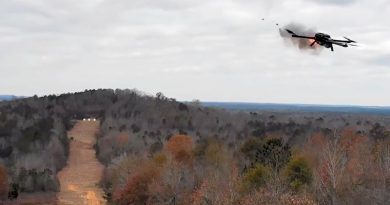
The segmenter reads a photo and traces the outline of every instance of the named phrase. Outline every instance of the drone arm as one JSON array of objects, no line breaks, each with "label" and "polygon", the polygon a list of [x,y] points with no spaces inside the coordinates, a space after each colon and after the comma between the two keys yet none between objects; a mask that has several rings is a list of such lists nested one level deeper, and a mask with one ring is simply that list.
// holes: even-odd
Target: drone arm
[{"label": "drone arm", "polygon": [[292,37],[299,38],[314,39],[316,39],[314,37],[310,37],[298,35],[296,34],[292,31],[288,29],[285,29],[288,33],[292,35]]},{"label": "drone arm", "polygon": [[299,38],[312,39],[316,39],[314,37],[310,37],[297,35],[293,34],[292,37]]}]

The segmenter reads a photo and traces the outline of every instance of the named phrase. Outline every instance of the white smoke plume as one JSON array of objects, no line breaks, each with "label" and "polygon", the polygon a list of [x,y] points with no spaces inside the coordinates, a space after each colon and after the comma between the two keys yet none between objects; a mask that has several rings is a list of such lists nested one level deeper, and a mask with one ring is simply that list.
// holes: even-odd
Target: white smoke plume
[{"label": "white smoke plume", "polygon": [[315,29],[305,27],[304,25],[295,23],[291,23],[281,28],[279,28],[279,32],[281,37],[287,42],[289,42],[287,44],[295,46],[302,50],[310,50],[317,51],[321,50],[321,46],[317,45],[319,44],[315,44],[312,46],[309,45],[313,42],[313,40],[309,39],[298,38],[292,37],[292,35],[286,31],[286,29],[290,30],[297,34],[297,35],[308,36],[314,37],[314,36],[317,32],[316,33]]}]

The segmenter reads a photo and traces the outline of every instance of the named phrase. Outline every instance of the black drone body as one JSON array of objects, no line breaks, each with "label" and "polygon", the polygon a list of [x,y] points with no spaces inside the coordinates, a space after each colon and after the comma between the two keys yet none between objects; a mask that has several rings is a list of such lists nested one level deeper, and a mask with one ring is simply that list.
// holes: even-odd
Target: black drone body
[{"label": "black drone body", "polygon": [[326,48],[330,48],[332,52],[333,51],[334,51],[333,45],[337,45],[342,47],[357,46],[355,45],[350,43],[356,43],[356,41],[354,41],[348,38],[344,37],[347,40],[340,40],[332,39],[330,36],[330,35],[322,33],[316,33],[314,37],[298,35],[293,32],[293,31],[287,29],[285,30],[293,36],[291,37],[297,38],[310,39],[314,41],[309,45],[312,46],[317,43],[318,45],[323,46]]}]

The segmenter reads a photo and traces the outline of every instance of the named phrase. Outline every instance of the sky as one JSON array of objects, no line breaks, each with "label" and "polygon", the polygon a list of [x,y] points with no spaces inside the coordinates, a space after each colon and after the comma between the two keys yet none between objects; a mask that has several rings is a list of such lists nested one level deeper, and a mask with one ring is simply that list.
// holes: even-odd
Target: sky
[{"label": "sky", "polygon": [[[167,96],[183,100],[254,102],[390,106],[390,23],[390,2],[385,0],[181,0],[4,0],[0,2],[0,94],[12,94],[24,96],[54,94],[98,88],[135,88],[149,94],[161,92]],[[282,38],[275,23],[282,26],[292,23],[298,23],[320,32],[324,32],[335,38],[346,36],[357,41],[360,47],[335,47],[335,53],[325,48],[319,52],[301,51]]]}]

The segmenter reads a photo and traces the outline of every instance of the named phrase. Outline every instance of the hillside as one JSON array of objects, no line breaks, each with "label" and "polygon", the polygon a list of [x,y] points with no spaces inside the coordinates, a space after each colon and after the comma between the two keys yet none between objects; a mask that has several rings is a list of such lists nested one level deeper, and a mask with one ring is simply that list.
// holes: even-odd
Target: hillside
[{"label": "hillside", "polygon": [[[321,142],[310,147],[320,146],[312,153],[321,153],[327,143],[339,143],[351,136],[366,143],[352,149],[382,150],[379,146],[387,143],[390,137],[388,116],[362,113],[290,112],[276,112],[272,110],[244,111],[204,107],[197,102],[183,103],[159,93],[154,96],[146,95],[136,90],[120,90],[101,89],[67,94],[25,98],[0,103],[0,169],[6,170],[9,188],[26,193],[49,192],[58,192],[60,187],[57,174],[67,163],[69,155],[69,140],[66,136],[66,131],[71,129],[75,121],[91,117],[100,119],[100,127],[95,148],[96,156],[105,167],[100,185],[105,190],[105,199],[116,204],[157,204],[168,203],[189,204],[188,200],[198,194],[217,203],[218,195],[227,194],[228,190],[222,189],[217,193],[213,186],[234,190],[235,195],[234,200],[251,201],[248,193],[252,193],[253,187],[262,187],[267,193],[275,191],[270,185],[283,187],[283,197],[295,197],[293,189],[286,181],[271,181],[284,179],[285,169],[299,156],[318,156],[306,154],[307,147],[315,139]],[[377,179],[370,179],[370,183],[359,185],[359,190],[367,196],[374,197],[377,193],[369,187],[381,184]],[[268,179],[262,179],[254,184],[249,177],[256,168],[262,169],[257,171],[266,175],[273,173]],[[313,173],[313,178],[303,183],[302,187],[309,186],[314,190],[328,188],[315,186],[315,178]],[[319,154],[317,161],[309,157],[310,170],[315,170],[317,165],[323,163]],[[307,192],[311,201],[329,200],[313,192]],[[359,192],[344,190],[340,199],[346,200]],[[345,155],[346,161],[359,159],[355,152]],[[237,184],[232,187],[231,181],[222,181],[224,175],[230,176]],[[342,148],[349,152],[352,148],[345,148],[343,143]],[[282,196],[278,196],[276,204],[280,202]],[[374,168],[375,164],[363,164]],[[353,175],[359,179],[364,175]],[[219,201],[220,205],[229,203]]]}]

